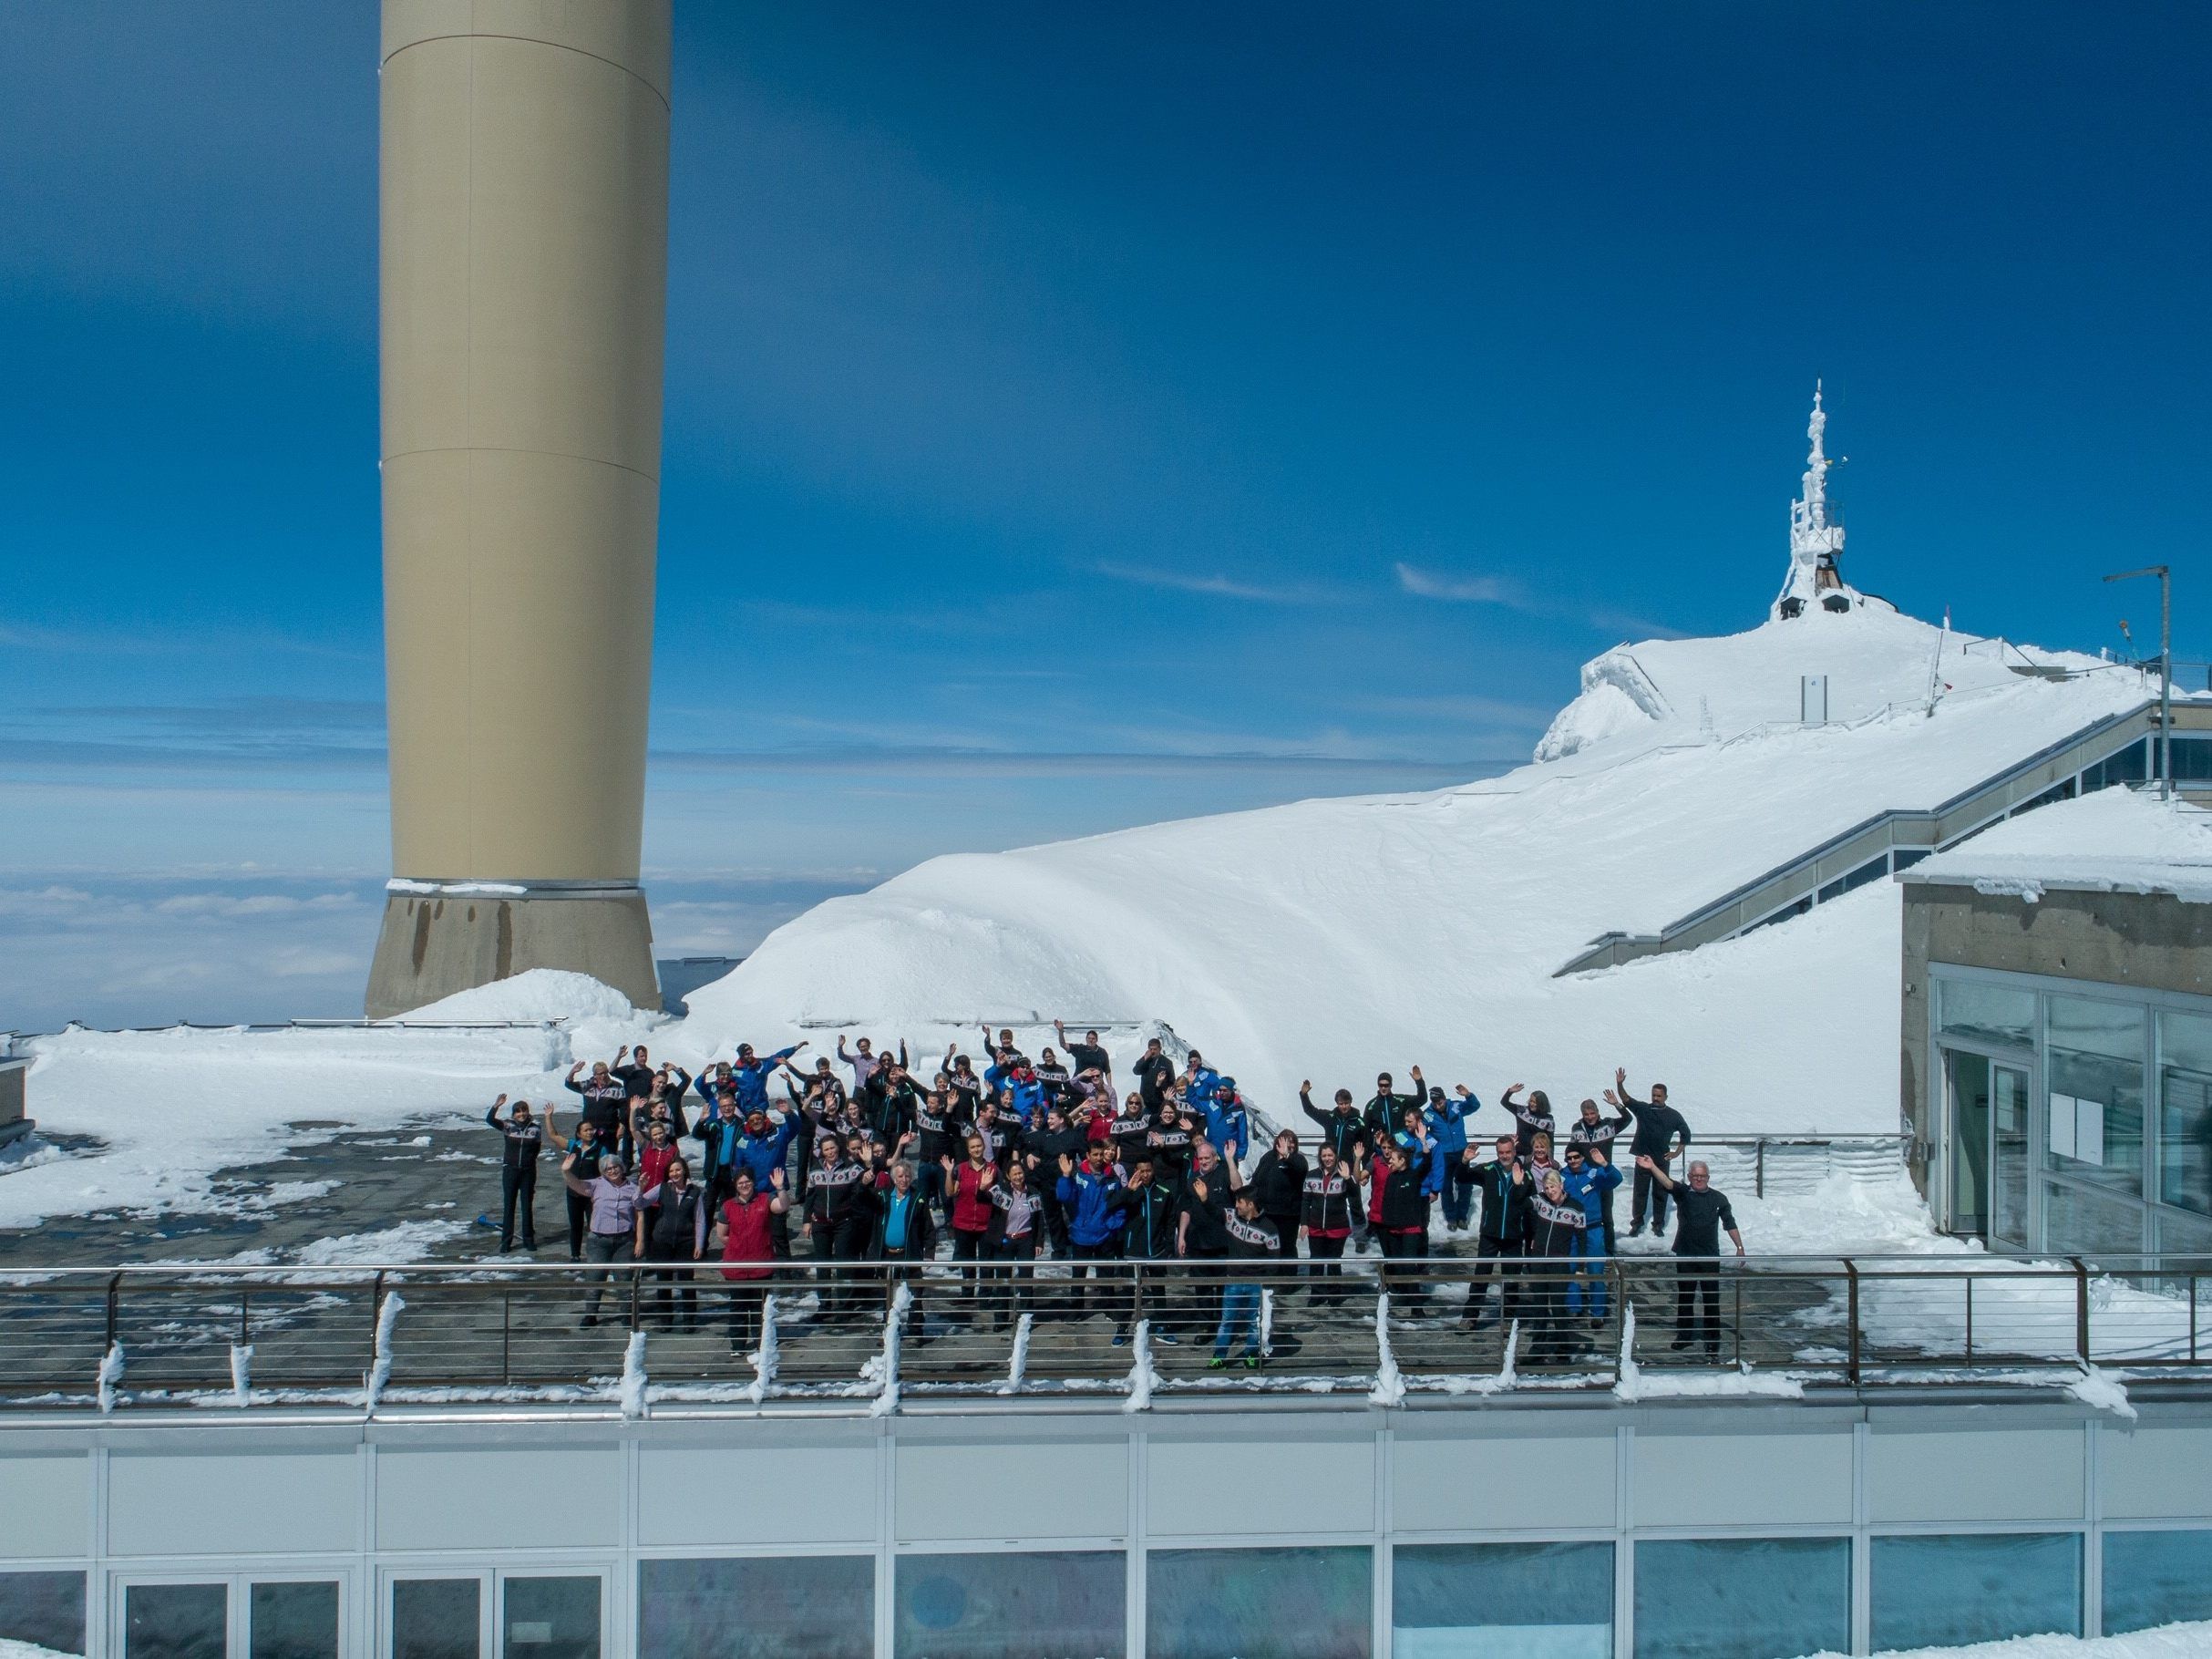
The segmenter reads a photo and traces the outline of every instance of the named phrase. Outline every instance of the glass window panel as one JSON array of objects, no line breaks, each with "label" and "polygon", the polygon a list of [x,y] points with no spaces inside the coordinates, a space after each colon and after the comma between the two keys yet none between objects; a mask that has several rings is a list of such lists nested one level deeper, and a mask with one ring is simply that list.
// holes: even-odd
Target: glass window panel
[{"label": "glass window panel", "polygon": [[2159,1015],[2161,1053],[2159,1199],[2166,1203],[2204,1214],[2212,1214],[2212,1018],[2163,1010]]},{"label": "glass window panel", "polygon": [[1372,1559],[1367,1548],[1154,1550],[1147,1554],[1147,1652],[1152,1659],[1360,1659],[1372,1652]]},{"label": "glass window panel", "polygon": [[2143,1006],[2054,994],[2049,999],[2044,1167],[2075,1179],[2135,1192],[2142,1191],[2144,1119],[2144,1057],[2148,1013]]},{"label": "glass window panel", "polygon": [[2144,1251],[2145,1207],[2128,1198],[2104,1195],[2068,1182],[2045,1182],[2045,1248],[2054,1252],[2101,1257],[2138,1254]]},{"label": "glass window panel", "polygon": [[2034,992],[1981,981],[1939,977],[1937,983],[1939,1024],[1945,1032],[1990,1041],[2030,1046],[2035,1039],[2036,1000]]},{"label": "glass window panel", "polygon": [[601,1579],[596,1575],[567,1577],[512,1577],[503,1581],[502,1659],[601,1659]]},{"label": "glass window panel", "polygon": [[480,1659],[481,1588],[478,1579],[471,1578],[395,1580],[392,1586],[392,1659]]},{"label": "glass window panel", "polygon": [[871,1659],[874,1653],[874,1561],[869,1557],[826,1556],[783,1559],[645,1560],[639,1563],[639,1652],[657,1659]]},{"label": "glass window panel", "polygon": [[66,1654],[85,1654],[86,1577],[80,1571],[49,1571],[0,1572],[0,1639],[22,1642]]},{"label": "glass window panel", "polygon": [[1039,1552],[901,1556],[895,1565],[894,1652],[898,1659],[1118,1659],[1126,1651],[1127,1555],[1121,1551]]},{"label": "glass window panel", "polygon": [[1775,1655],[1848,1651],[1850,1644],[1850,1546],[1848,1539],[1730,1540],[1641,1541],[1634,1546],[1635,1659],[1775,1659]]},{"label": "glass window panel", "polygon": [[125,1589],[125,1659],[227,1659],[228,1615],[228,1584],[217,1583],[130,1584]]},{"label": "glass window panel", "polygon": [[2103,1614],[2104,1633],[2116,1634],[2179,1622],[2212,1620],[2212,1530],[2107,1531],[2104,1537]]},{"label": "glass window panel", "polygon": [[2082,1541],[2079,1533],[2013,1535],[1940,1535],[1877,1538],[1871,1542],[1872,1644],[1877,1651],[1971,1644],[2042,1633],[2080,1634],[2082,1603]]},{"label": "glass window panel", "polygon": [[1610,1659],[1612,1652],[1613,1551],[1610,1542],[1400,1546],[1393,1552],[1393,1659]]},{"label": "glass window panel", "polygon": [[248,1632],[250,1659],[337,1659],[339,1642],[339,1585],[334,1581],[254,1582],[250,1586]]}]

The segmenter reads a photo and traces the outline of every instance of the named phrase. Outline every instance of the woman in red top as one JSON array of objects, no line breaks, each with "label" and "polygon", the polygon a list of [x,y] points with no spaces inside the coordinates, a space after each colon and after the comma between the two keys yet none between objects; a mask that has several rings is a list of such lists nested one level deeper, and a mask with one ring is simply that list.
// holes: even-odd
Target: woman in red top
[{"label": "woman in red top", "polygon": [[735,1175],[734,1196],[724,1203],[708,1242],[710,1250],[719,1245],[723,1276],[729,1283],[728,1331],[733,1354],[743,1355],[758,1346],[763,1307],[772,1270],[771,1216],[787,1211],[784,1170],[779,1167],[771,1170],[772,1193],[760,1193],[750,1170],[739,1167]]},{"label": "woman in red top", "polygon": [[[951,1199],[954,1260],[975,1264],[986,1254],[984,1245],[995,1210],[989,1193],[999,1179],[998,1166],[991,1161],[984,1138],[971,1133],[966,1141],[967,1160],[956,1166],[949,1157],[940,1160],[945,1172],[944,1187]],[[980,1293],[980,1268],[972,1265],[962,1270],[967,1283],[964,1293],[972,1299]]]}]

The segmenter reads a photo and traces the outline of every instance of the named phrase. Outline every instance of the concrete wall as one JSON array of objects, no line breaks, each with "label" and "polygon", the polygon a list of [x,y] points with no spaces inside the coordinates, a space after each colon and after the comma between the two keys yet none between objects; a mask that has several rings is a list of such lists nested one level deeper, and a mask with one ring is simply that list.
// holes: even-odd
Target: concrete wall
[{"label": "concrete wall", "polygon": [[1930,1045],[1929,964],[1935,962],[2155,991],[2212,996],[2212,906],[2183,902],[2169,895],[2046,889],[2034,903],[2013,894],[1979,892],[1972,885],[1908,876],[1904,881],[1901,1105],[1916,1139],[1908,1159],[1924,1192],[1932,1138],[1939,1133],[1940,1082]]},{"label": "concrete wall", "polygon": [[1378,1655],[1389,1639],[1390,1544],[1581,1539],[1615,1542],[1617,1651],[1631,1652],[1635,1540],[1690,1537],[1848,1537],[1858,1543],[1901,1531],[2077,1530],[2087,1539],[2093,1634],[2100,1529],[2105,1524],[2212,1526],[2212,1401],[2143,1405],[2134,1424],[2033,1399],[2001,1404],[1862,1406],[1785,1402],[1374,1411],[1355,1401],[1248,1409],[1019,1408],[900,1415],[715,1412],[626,1421],[588,1403],[571,1411],[374,1423],[214,1411],[158,1421],[60,1417],[0,1428],[0,1571],[82,1566],[93,1574],[94,1654],[118,1584],[136,1576],[334,1576],[344,1583],[351,1654],[378,1654],[381,1585],[392,1572],[604,1571],[611,1656],[632,1652],[637,1561],[649,1556],[849,1554],[875,1560],[879,1632],[889,1633],[889,1587],[902,1552],[1074,1549],[1129,1551],[1134,1599],[1147,1547],[1343,1543],[1373,1550]]}]

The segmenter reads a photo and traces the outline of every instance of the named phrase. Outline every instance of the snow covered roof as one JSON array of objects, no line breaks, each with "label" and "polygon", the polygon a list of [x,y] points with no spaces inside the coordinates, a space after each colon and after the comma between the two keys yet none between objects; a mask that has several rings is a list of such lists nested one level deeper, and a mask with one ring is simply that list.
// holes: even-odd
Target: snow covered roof
[{"label": "snow covered roof", "polygon": [[[1886,809],[1931,809],[2016,761],[2145,699],[2143,676],[2089,658],[2022,651],[1870,607],[1775,623],[1726,638],[1643,643],[1600,657],[1546,740],[1550,757],[1496,778],[1429,794],[1316,800],[1012,851],[934,859],[867,893],[830,901],[777,931],[737,971],[689,996],[688,1043],[776,1043],[848,1031],[972,1047],[977,1021],[1016,1025],[1027,1044],[1053,1041],[1047,1022],[1161,1020],[1235,1069],[1248,1094],[1271,1110],[1291,1110],[1302,1079],[1326,1090],[1420,1061],[1431,1081],[1466,1082],[1483,1095],[1524,1079],[1571,1105],[1610,1081],[1615,1064],[1697,1103],[1701,1128],[1886,1132],[1896,1128],[1900,894],[1882,882],[1757,935],[1559,981],[1552,973],[1606,932],[1650,933]],[[1830,724],[1799,723],[1799,678],[1830,675]],[[2022,662],[2067,673],[2055,680],[2015,671]]]},{"label": "snow covered roof", "polygon": [[2011,893],[2032,902],[2045,891],[2086,891],[2170,895],[2192,902],[2212,902],[2212,813],[2179,800],[2161,801],[2150,791],[2111,788],[2070,801],[2054,803],[1994,827],[1952,850],[1929,858],[1903,876],[1908,884],[1970,885],[1985,893]]}]

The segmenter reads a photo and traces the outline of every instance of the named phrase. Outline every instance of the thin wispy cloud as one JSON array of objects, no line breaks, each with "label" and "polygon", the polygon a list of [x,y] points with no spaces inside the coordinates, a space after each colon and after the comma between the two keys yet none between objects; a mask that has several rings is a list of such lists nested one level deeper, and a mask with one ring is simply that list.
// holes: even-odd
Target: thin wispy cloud
[{"label": "thin wispy cloud", "polygon": [[1497,604],[1519,609],[1526,607],[1516,585],[1504,579],[1486,576],[1465,577],[1435,573],[1400,561],[1394,566],[1402,591],[1416,596],[1450,603]]},{"label": "thin wispy cloud", "polygon": [[1095,567],[1098,573],[1113,580],[1157,589],[1270,604],[1309,605],[1331,603],[1335,596],[1327,590],[1308,584],[1271,584],[1237,579],[1222,573],[1203,574],[1103,562]]}]

